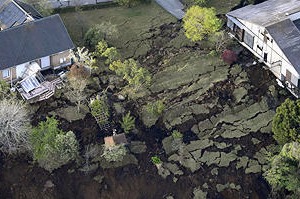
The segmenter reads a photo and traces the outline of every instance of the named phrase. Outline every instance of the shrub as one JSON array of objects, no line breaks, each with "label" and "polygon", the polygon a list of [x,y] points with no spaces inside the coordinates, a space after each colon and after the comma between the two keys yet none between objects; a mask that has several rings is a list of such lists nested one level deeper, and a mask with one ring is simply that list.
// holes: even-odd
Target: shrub
[{"label": "shrub", "polygon": [[157,156],[152,156],[151,159],[152,163],[156,165],[159,164],[163,163],[162,162],[161,159]]},{"label": "shrub", "polygon": [[51,118],[47,117],[47,120],[39,123],[38,126],[32,129],[31,135],[30,139],[33,150],[33,156],[35,161],[37,161],[40,166],[50,172],[62,166],[75,159],[78,155],[78,143],[75,134],[71,131],[67,132],[63,132],[62,130],[58,128],[58,122],[55,118],[51,117]]},{"label": "shrub", "polygon": [[148,103],[146,107],[146,110],[150,113],[154,115],[159,116],[162,114],[165,109],[164,101],[163,100],[159,100],[153,103]]},{"label": "shrub", "polygon": [[[98,119],[102,116],[104,115],[105,117],[103,118],[109,118],[110,114],[109,112],[109,108],[107,104],[105,99],[103,98],[101,99],[96,99],[91,102],[90,106],[91,110],[91,114],[96,118]],[[107,122],[107,120],[102,120],[104,121],[98,121],[102,124]]]},{"label": "shrub", "polygon": [[183,137],[182,133],[180,131],[176,130],[175,129],[172,133],[172,137],[175,139],[182,139]]},{"label": "shrub", "polygon": [[272,124],[272,130],[274,134],[274,138],[276,139],[278,143],[283,145],[284,144],[288,142],[297,141],[299,141],[300,127],[300,102],[299,100],[295,101],[294,101],[290,99],[286,99],[284,103],[283,103],[276,109],[276,113],[273,119]]},{"label": "shrub", "polygon": [[122,161],[124,156],[126,155],[127,151],[124,145],[122,144],[118,145],[117,145],[110,147],[105,147],[104,145],[104,151],[102,155],[106,161],[111,162],[117,162]]},{"label": "shrub", "polygon": [[124,116],[122,117],[122,121],[120,122],[121,126],[125,133],[129,133],[135,126],[135,118],[129,114],[131,113],[129,112]]}]

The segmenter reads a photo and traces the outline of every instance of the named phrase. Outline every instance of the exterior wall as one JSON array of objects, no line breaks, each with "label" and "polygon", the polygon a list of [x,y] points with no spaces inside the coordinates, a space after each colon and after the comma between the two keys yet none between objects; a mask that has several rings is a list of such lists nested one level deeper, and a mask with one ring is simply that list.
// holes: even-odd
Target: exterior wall
[{"label": "exterior wall", "polygon": [[13,67],[9,68],[10,72],[10,76],[6,78],[3,78],[2,73],[1,69],[0,71],[0,80],[4,80],[8,82],[12,81],[10,80],[15,80],[17,77],[16,71],[16,67]]},{"label": "exterior wall", "polygon": [[[50,55],[50,63],[53,68],[63,65],[64,65],[71,62],[71,59],[69,58],[70,52],[70,50],[68,50],[66,51],[52,55],[51,57]],[[62,63],[61,64],[61,59],[66,60]]]},{"label": "exterior wall", "polygon": [[[286,80],[287,70],[292,73],[291,79],[288,83],[292,83],[291,87],[295,86],[299,86],[298,83],[298,79],[300,79],[300,75],[298,73],[288,60],[287,58],[271,36],[264,27],[259,26],[255,24],[245,21],[236,19],[229,16],[228,15],[228,19],[231,20],[238,26],[245,31],[244,35],[247,33],[253,36],[254,38],[253,42],[253,46],[247,45],[244,40],[239,40],[240,43],[248,49],[261,61],[265,63],[276,77],[284,82]],[[234,30],[231,28],[232,32]]]},{"label": "exterior wall", "polygon": [[[71,61],[71,58],[69,58],[70,52],[70,50],[69,50],[58,53],[50,56],[50,64],[51,66],[44,69],[50,68],[50,67],[55,69],[61,67],[65,66],[70,65]],[[8,82],[17,80],[23,73],[25,69],[25,66],[30,63],[31,62],[28,62],[10,68],[10,76],[4,79],[2,76],[2,70],[0,70],[0,80],[4,80]],[[32,62],[37,62],[41,67],[41,59],[39,59],[31,61]],[[61,59],[64,62],[62,63],[61,64]]]}]

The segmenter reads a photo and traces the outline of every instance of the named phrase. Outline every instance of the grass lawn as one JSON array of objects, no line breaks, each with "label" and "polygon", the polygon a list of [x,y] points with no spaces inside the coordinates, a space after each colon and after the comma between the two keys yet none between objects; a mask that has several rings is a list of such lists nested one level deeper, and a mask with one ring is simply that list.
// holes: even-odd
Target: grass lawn
[{"label": "grass lawn", "polygon": [[164,10],[154,2],[149,4],[143,4],[136,7],[131,8],[119,7],[112,7],[92,10],[72,12],[64,13],[60,14],[68,30],[71,37],[76,45],[81,46],[83,45],[83,38],[86,31],[95,24],[99,24],[104,21],[109,21],[113,24],[116,24],[119,31],[118,38],[113,40],[109,41],[110,44],[117,47],[125,58],[133,55],[138,47],[140,46],[143,39],[148,37],[150,28],[158,27],[162,24],[172,22],[177,20],[171,15]]},{"label": "grass lawn", "polygon": [[234,7],[240,3],[240,0],[207,0],[206,8],[207,7],[213,7],[215,8],[217,13],[220,14],[226,14],[228,12]]}]

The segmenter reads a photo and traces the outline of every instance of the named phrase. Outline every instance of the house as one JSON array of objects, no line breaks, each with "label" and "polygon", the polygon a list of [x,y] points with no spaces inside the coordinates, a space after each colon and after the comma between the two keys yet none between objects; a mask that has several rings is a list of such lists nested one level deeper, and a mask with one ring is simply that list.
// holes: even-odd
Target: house
[{"label": "house", "polygon": [[[29,100],[42,100],[47,98],[54,94],[56,84],[60,82],[59,80],[45,81],[45,78],[41,75],[40,71],[51,69],[58,69],[66,66],[71,65],[70,51],[75,47],[59,15],[54,15],[42,18],[40,14],[32,7],[22,2],[11,0],[0,0],[0,25],[1,29],[0,34],[0,79],[10,82],[11,84],[16,83],[18,87],[17,87],[23,98]],[[43,94],[42,98],[36,98]]]},{"label": "house", "polygon": [[286,86],[291,93],[297,97],[300,97],[300,38],[300,0],[269,0],[262,3],[254,5],[249,5],[230,12],[226,14],[227,18],[227,25],[230,30],[230,34],[236,38],[240,43],[254,54],[260,61],[264,63],[269,70],[276,76],[278,83]]}]

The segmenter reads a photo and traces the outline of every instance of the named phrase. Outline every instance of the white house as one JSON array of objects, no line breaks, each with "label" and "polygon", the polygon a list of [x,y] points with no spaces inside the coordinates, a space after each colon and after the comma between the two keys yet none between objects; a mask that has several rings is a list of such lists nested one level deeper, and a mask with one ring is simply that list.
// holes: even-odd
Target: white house
[{"label": "white house", "polygon": [[230,29],[230,33],[245,47],[251,51],[261,62],[264,62],[267,67],[276,77],[281,82],[297,97],[300,97],[300,17],[300,0],[269,0],[256,5],[249,5],[227,13],[227,25]]}]

